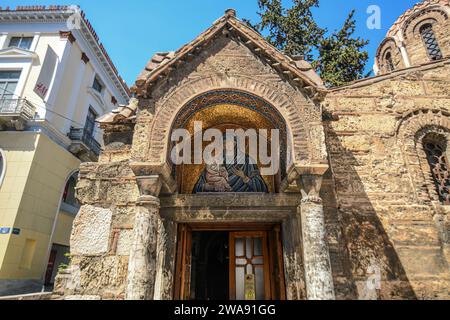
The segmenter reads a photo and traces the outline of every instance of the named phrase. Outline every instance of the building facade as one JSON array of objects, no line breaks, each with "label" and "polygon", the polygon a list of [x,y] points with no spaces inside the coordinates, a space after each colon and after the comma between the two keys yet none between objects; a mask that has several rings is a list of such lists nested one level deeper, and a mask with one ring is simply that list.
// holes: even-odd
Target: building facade
[{"label": "building facade", "polygon": [[76,180],[79,164],[85,161],[96,161],[103,143],[101,131],[95,123],[95,118],[116,108],[119,103],[127,103],[130,96],[129,89],[120,77],[92,27],[78,7],[56,7],[26,6],[13,9],[0,7],[0,231],[0,295],[41,291],[43,284],[52,284],[59,265],[67,259],[64,255],[69,252],[69,240],[73,221],[79,209],[79,204],[74,197]]},{"label": "building facade", "polygon": [[[54,293],[66,299],[441,299],[449,299],[450,276],[449,261],[449,206],[450,68],[449,22],[450,4],[449,0],[429,0],[418,4],[399,18],[381,45],[376,58],[377,76],[328,90],[308,62],[284,55],[266,42],[260,35],[236,18],[234,10],[229,10],[201,35],[175,52],[158,53],[149,61],[133,87],[136,99],[98,119],[104,133],[105,147],[98,162],[84,163],[80,167],[77,196],[82,206],[75,220],[71,240],[71,266],[58,275]],[[257,139],[260,148],[266,142],[279,162],[279,170],[266,172],[267,162],[251,157],[251,148],[231,146],[244,160],[219,165],[204,160],[179,162],[174,154],[190,159],[197,143],[201,149],[232,129],[265,131],[265,140]],[[184,142],[187,149],[178,148],[183,135],[189,137]],[[275,150],[273,137],[277,131],[279,135]]]}]

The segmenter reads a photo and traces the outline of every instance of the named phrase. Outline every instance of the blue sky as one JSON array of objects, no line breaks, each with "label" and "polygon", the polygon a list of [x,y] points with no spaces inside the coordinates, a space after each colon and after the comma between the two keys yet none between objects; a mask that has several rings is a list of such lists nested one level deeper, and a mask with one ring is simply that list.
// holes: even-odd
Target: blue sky
[{"label": "blue sky", "polygon": [[[151,56],[158,51],[167,51],[174,50],[193,39],[224,13],[225,9],[230,8],[236,9],[238,18],[247,18],[254,22],[258,21],[257,10],[257,0],[127,0],[55,0],[51,1],[13,0],[1,0],[1,7],[23,5],[79,4],[85,12],[88,19],[90,20],[120,73],[129,85],[133,84],[135,79]],[[394,21],[405,11],[419,1],[415,0],[320,0],[320,8],[314,10],[314,16],[321,27],[327,28],[330,32],[341,27],[348,14],[352,9],[356,9],[357,29],[356,35],[369,39],[371,43],[366,47],[371,56],[367,66],[369,71],[373,64],[373,58],[377,47]],[[369,15],[365,12],[369,5],[378,5],[381,10],[381,30],[369,30],[366,26],[366,21]],[[283,1],[288,5],[290,0]]]}]

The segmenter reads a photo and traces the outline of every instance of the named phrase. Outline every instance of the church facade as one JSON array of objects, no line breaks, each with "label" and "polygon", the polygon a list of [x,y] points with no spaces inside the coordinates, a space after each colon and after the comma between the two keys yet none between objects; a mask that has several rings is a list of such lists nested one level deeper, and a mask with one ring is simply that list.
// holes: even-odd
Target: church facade
[{"label": "church facade", "polygon": [[[450,136],[450,5],[448,0],[430,0],[418,4],[399,18],[381,44],[376,57],[377,76],[328,90],[309,63],[297,57],[287,57],[270,45],[258,34],[236,18],[234,10],[229,10],[208,29],[191,42],[174,52],[158,53],[149,61],[133,87],[135,99],[98,119],[104,133],[105,147],[98,162],[81,164],[76,195],[82,205],[74,223],[71,239],[71,265],[59,273],[54,292],[66,299],[267,299],[449,299],[450,277],[449,225],[450,185],[448,165]],[[276,149],[271,148],[276,140],[258,140],[259,145],[266,143],[280,165],[275,172],[264,170],[267,163],[260,159],[252,159],[248,147],[241,150],[241,162],[223,165],[205,162],[177,163],[173,156],[179,131],[190,135],[188,146],[196,145],[198,132],[203,133],[212,128],[217,140],[231,130],[252,130],[279,134]],[[199,141],[203,149],[208,139]],[[182,154],[189,157],[192,149]]]}]

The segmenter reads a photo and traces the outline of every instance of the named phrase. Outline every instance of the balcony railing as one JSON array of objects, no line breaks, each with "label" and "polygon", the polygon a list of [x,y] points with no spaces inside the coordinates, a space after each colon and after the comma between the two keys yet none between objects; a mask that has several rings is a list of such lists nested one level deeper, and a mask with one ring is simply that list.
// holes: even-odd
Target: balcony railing
[{"label": "balcony railing", "polygon": [[80,143],[86,146],[89,150],[81,150],[84,151],[88,152],[90,151],[94,153],[97,157],[100,153],[101,149],[101,146],[99,142],[95,140],[95,138],[87,131],[83,128],[74,128],[72,127],[68,135],[69,137],[73,142],[73,143],[80,144]]},{"label": "balcony railing", "polygon": [[17,130],[23,130],[25,125],[26,121],[33,119],[35,116],[36,111],[35,106],[25,99],[20,98],[18,99],[0,99],[0,122],[12,124],[11,123],[15,126]]},{"label": "balcony railing", "polygon": [[0,99],[0,114],[5,115],[20,115],[29,120],[33,119],[35,112],[35,107],[29,102],[25,99]]}]

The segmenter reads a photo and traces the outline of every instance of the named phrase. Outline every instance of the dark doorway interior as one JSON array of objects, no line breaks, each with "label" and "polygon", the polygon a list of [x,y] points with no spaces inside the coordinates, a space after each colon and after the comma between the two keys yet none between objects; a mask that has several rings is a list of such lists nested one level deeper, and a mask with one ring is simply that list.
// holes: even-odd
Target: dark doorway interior
[{"label": "dark doorway interior", "polygon": [[192,232],[192,249],[191,272],[191,283],[190,298],[200,300],[229,300],[229,232]]}]

